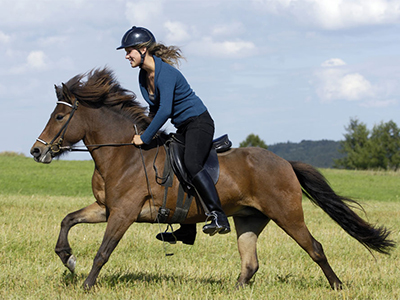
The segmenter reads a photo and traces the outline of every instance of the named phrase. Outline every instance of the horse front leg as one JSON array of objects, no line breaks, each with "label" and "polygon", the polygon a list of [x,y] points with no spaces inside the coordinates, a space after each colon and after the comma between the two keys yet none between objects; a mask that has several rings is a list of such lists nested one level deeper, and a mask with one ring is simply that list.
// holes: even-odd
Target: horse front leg
[{"label": "horse front leg", "polygon": [[129,227],[137,218],[139,212],[136,213],[131,210],[130,215],[126,215],[129,211],[125,209],[119,209],[115,212],[110,214],[108,220],[106,229],[103,240],[99,249],[94,259],[93,263],[92,268],[88,276],[83,285],[83,288],[87,290],[91,289],[96,283],[97,278],[102,268],[107,262],[111,254],[116,247],[123,236]]},{"label": "horse front leg", "polygon": [[55,249],[56,254],[59,256],[65,266],[72,272],[74,272],[76,263],[76,259],[69,244],[68,238],[68,234],[71,228],[76,225],[80,223],[99,223],[107,221],[106,211],[105,207],[96,202],[84,208],[69,214],[65,217],[61,223],[61,227],[57,243]]}]

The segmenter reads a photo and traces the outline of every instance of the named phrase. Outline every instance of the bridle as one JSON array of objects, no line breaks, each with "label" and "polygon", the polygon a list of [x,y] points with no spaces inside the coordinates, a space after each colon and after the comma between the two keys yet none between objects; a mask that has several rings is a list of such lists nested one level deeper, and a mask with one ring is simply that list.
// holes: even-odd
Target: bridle
[{"label": "bridle", "polygon": [[79,100],[75,99],[74,105],[64,101],[58,101],[55,103],[65,105],[72,108],[72,110],[68,119],[53,139],[49,143],[39,138],[35,139],[39,142],[47,146],[50,146],[48,152],[54,157],[61,151],[84,151],[86,152],[90,150],[87,148],[98,148],[108,146],[108,147],[131,146],[135,144],[131,143],[117,143],[99,144],[95,144],[85,145],[86,149],[78,148],[82,146],[61,146],[64,138],[65,133],[70,122],[74,114],[78,108]]},{"label": "bridle", "polygon": [[49,151],[53,157],[62,150],[68,149],[72,147],[69,146],[63,147],[61,145],[63,141],[65,133],[70,122],[75,112],[78,108],[78,104],[79,104],[78,100],[76,99],[73,105],[67,102],[61,101],[57,101],[57,104],[62,104],[72,108],[68,119],[53,139],[48,143],[45,141],[39,138],[36,139],[37,141],[42,143],[47,146],[50,146]]}]

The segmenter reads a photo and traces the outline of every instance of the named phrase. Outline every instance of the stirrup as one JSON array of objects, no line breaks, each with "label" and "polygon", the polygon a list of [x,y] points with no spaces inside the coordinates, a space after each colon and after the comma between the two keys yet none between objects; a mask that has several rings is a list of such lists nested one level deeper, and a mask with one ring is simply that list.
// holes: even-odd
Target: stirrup
[{"label": "stirrup", "polygon": [[[231,231],[229,225],[229,223],[227,227],[225,226],[221,226],[218,222],[218,216],[216,212],[211,212],[206,214],[207,217],[205,223],[207,223],[212,217],[211,223],[203,225],[203,233],[210,234],[208,235],[213,236],[218,233],[223,234],[229,233]],[[213,225],[213,227],[209,228],[206,227],[209,226],[210,226]]]},{"label": "stirrup", "polygon": [[[214,212],[209,212],[211,213],[206,213],[207,219],[206,217],[205,224],[203,227],[203,233],[208,234],[211,236],[216,235],[214,234],[218,233],[218,226],[216,221],[217,217],[217,214]],[[209,226],[213,224],[213,221],[215,224],[215,228],[206,228],[206,226]],[[210,221],[210,223],[206,223]]]},{"label": "stirrup", "polygon": [[[174,233],[174,228],[173,230],[172,224],[168,224],[164,232],[158,233],[156,236],[157,239],[163,242],[167,242],[171,244],[176,244],[176,243],[178,240]],[[168,236],[173,237],[173,239],[171,239],[165,238]],[[172,232],[168,232],[169,228],[171,231]]]}]

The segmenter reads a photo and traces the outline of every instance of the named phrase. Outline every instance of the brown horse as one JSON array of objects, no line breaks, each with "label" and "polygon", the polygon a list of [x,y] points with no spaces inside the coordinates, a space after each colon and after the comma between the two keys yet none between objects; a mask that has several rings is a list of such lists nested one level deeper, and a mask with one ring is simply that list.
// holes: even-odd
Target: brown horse
[{"label": "brown horse", "polygon": [[[73,272],[75,267],[75,259],[68,241],[69,230],[76,224],[107,222],[104,237],[84,286],[87,290],[94,285],[101,269],[104,265],[130,225],[135,222],[156,223],[158,210],[163,201],[164,189],[154,179],[153,161],[158,153],[155,165],[159,170],[163,168],[166,155],[164,147],[158,147],[159,139],[155,139],[151,145],[139,149],[130,143],[135,132],[134,125],[142,132],[151,121],[136,100],[134,94],[122,88],[108,69],[98,69],[83,75],[76,76],[63,85],[56,88],[58,102],[45,128],[30,151],[37,162],[47,163],[82,139],[96,164],[91,185],[96,202],[64,217],[55,250],[64,264]],[[302,192],[321,208],[349,234],[369,249],[387,254],[395,244],[388,238],[389,232],[383,227],[372,226],[359,217],[346,203],[353,200],[339,196],[332,190],[322,175],[312,166],[299,162],[289,162],[264,149],[258,148],[236,148],[219,155],[220,177],[216,186],[226,215],[233,217],[241,261],[241,271],[237,284],[241,286],[248,283],[258,269],[256,246],[258,237],[271,219],[297,242],[322,269],[332,288],[339,289],[343,285],[330,266],[320,243],[313,238],[305,224],[302,206]],[[193,201],[184,224],[192,224],[205,221],[204,211],[197,201]],[[167,206],[173,214],[176,204],[178,183],[175,178],[167,199]],[[150,180],[146,183],[146,174]]]}]

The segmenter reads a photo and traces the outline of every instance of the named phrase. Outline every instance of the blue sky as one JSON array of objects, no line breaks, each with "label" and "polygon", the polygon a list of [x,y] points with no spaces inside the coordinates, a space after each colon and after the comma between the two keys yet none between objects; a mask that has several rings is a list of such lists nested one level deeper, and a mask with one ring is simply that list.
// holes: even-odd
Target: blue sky
[{"label": "blue sky", "polygon": [[[202,98],[215,120],[217,135],[228,133],[235,147],[251,133],[257,134],[269,145],[281,142],[324,139],[341,140],[351,118],[357,118],[371,129],[376,124],[392,120],[400,126],[400,0],[143,0],[1,0],[0,21],[0,151],[15,151],[29,155],[30,148],[44,127],[55,105],[54,84],[61,84],[76,75],[98,67],[108,66],[113,69],[122,86],[135,92],[142,102],[137,82],[138,70],[132,69],[124,57],[124,51],[115,51],[123,35],[132,25],[148,27],[160,42],[181,47],[186,59],[180,68],[196,93]],[[68,159],[78,159],[80,154],[70,153]],[[174,130],[169,124],[166,130]]]}]

